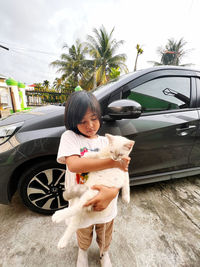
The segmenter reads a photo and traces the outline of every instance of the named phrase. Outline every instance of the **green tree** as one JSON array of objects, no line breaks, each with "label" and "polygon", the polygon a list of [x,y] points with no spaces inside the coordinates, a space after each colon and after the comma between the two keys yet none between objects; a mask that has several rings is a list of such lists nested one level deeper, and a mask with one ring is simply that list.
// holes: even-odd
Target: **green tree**
[{"label": "green tree", "polygon": [[51,83],[47,80],[44,80],[43,83],[44,89],[47,90],[49,89],[49,84]]},{"label": "green tree", "polygon": [[61,92],[62,84],[62,79],[60,78],[55,78],[54,82],[53,83],[53,88],[56,90],[54,91]]},{"label": "green tree", "polygon": [[37,91],[43,91],[44,89],[43,85],[41,84],[43,83],[35,83],[35,85],[34,90]]},{"label": "green tree", "polygon": [[86,36],[88,41],[86,44],[89,50],[90,55],[92,58],[92,65],[91,69],[93,74],[92,76],[93,82],[93,87],[96,87],[96,85],[102,84],[108,81],[109,79],[109,73],[111,72],[111,68],[115,68],[119,67],[120,69],[121,70],[127,72],[128,70],[126,64],[125,66],[126,55],[124,54],[116,54],[116,52],[120,45],[121,45],[125,42],[123,40],[117,41],[111,36],[113,36],[114,28],[112,29],[110,33],[108,33],[104,27],[105,26],[101,26],[101,27],[98,31],[95,27],[93,30],[94,34],[94,37],[90,35]]},{"label": "green tree", "polygon": [[65,53],[61,54],[60,59],[52,62],[51,66],[59,68],[57,72],[63,73],[61,77],[62,81],[66,81],[69,79],[76,86],[78,85],[80,80],[84,79],[85,73],[88,67],[88,62],[85,57],[88,51],[87,52],[87,47],[85,47],[77,38],[75,45],[70,46],[69,48],[67,44],[64,44],[63,49],[67,49],[68,51],[67,52],[69,53]]},{"label": "green tree", "polygon": [[159,47],[157,51],[161,58],[160,62],[151,61],[153,62],[155,66],[162,65],[171,65],[182,66],[186,66],[191,65],[190,63],[186,64],[181,64],[181,61],[184,56],[189,52],[183,49],[187,43],[182,37],[179,41],[175,41],[172,37],[171,39],[168,39],[168,43],[166,44],[164,48],[163,47]]},{"label": "green tree", "polygon": [[109,77],[110,79],[114,79],[118,77],[119,75],[120,77],[120,72],[119,67],[115,68],[112,68],[111,66],[111,72],[110,70]]},{"label": "green tree", "polygon": [[139,55],[140,55],[144,52],[140,45],[138,43],[136,46],[137,52],[135,62],[134,71],[138,70],[137,69],[137,63]]}]

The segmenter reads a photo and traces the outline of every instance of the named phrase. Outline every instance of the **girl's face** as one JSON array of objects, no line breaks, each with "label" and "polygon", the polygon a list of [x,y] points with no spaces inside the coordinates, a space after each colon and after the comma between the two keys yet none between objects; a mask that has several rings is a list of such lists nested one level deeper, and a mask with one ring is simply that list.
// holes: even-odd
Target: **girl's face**
[{"label": "girl's face", "polygon": [[89,109],[88,109],[84,116],[82,120],[77,126],[78,129],[81,133],[89,138],[96,138],[96,134],[99,129],[100,125],[100,123],[98,118],[96,114]]}]

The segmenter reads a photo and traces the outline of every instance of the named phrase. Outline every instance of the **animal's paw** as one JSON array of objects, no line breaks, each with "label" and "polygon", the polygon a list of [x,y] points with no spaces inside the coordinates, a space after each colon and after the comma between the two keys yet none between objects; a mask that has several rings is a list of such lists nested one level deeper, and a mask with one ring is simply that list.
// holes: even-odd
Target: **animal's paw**
[{"label": "animal's paw", "polygon": [[123,202],[128,204],[130,201],[130,195],[122,195],[122,198]]},{"label": "animal's paw", "polygon": [[61,249],[65,247],[66,247],[67,243],[65,239],[63,238],[61,238],[58,243],[57,247],[59,248],[57,249]]},{"label": "animal's paw", "polygon": [[59,223],[65,219],[65,212],[62,210],[58,211],[57,211],[53,214],[52,219],[52,221],[55,223]]}]

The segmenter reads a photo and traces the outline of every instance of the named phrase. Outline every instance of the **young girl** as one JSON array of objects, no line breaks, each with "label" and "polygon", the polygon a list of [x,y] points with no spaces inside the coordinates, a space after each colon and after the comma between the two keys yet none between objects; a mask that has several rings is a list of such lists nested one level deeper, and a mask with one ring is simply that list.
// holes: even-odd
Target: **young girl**
[{"label": "young girl", "polygon": [[[120,161],[115,161],[111,159],[89,159],[81,157],[88,151],[97,151],[108,144],[107,138],[102,136],[96,135],[101,125],[101,115],[100,106],[94,95],[85,91],[80,91],[71,94],[66,103],[65,110],[65,125],[67,130],[62,134],[58,152],[57,161],[60,163],[66,164],[66,176],[65,187],[68,188],[73,185],[78,184],[83,184],[87,179],[87,172],[102,170],[108,168],[119,168],[127,172],[130,158],[125,158]],[[106,208],[109,204],[112,205],[112,214],[103,218],[99,221],[85,221],[81,228],[77,232],[77,238],[79,249],[77,263],[77,267],[88,267],[87,250],[91,243],[93,235],[93,229],[95,228],[98,246],[103,252],[101,259],[101,266],[107,267],[112,266],[109,258],[108,251],[112,237],[113,221],[117,214],[117,198],[119,189],[113,187],[113,188],[97,185],[92,188],[99,191],[98,195],[86,203],[85,206],[92,205],[94,211],[101,211]]]}]

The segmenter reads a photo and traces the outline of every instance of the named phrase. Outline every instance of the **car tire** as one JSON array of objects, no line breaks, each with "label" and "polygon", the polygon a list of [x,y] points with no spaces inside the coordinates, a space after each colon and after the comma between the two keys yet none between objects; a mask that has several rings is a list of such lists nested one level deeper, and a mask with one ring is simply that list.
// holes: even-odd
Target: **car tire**
[{"label": "car tire", "polygon": [[37,164],[29,166],[24,172],[20,179],[18,186],[18,190],[23,202],[30,210],[43,214],[53,214],[57,210],[61,209],[68,206],[68,202],[63,199],[63,191],[65,190],[64,186],[65,174],[65,166],[59,164],[54,160],[45,160],[47,161],[37,163]]}]

